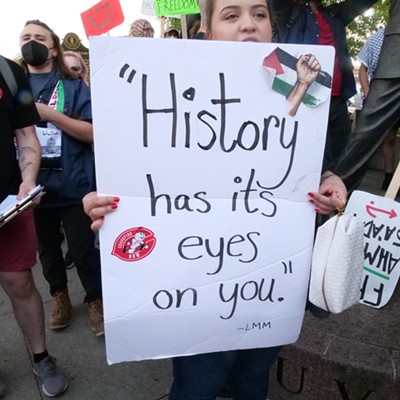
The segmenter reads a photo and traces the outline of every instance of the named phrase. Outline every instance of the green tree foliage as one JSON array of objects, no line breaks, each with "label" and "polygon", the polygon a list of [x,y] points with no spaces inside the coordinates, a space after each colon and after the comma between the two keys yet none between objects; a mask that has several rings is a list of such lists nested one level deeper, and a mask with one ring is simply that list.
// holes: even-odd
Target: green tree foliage
[{"label": "green tree foliage", "polygon": [[179,31],[181,31],[181,19],[167,16],[168,17],[157,17],[158,22],[161,24],[162,24],[162,18],[164,18],[164,23],[165,28],[172,26],[178,30]]},{"label": "green tree foliage", "polygon": [[[369,36],[380,28],[386,25],[390,4],[390,0],[378,0],[371,8],[371,9],[350,23],[347,28],[347,33],[348,45],[351,56],[355,58],[361,49],[366,40]],[[181,30],[180,20],[175,18],[166,18],[167,22],[167,25],[172,25]],[[325,6],[331,4],[338,2],[338,0],[325,0],[323,3]],[[351,1],[353,0],[346,0]]]},{"label": "green tree foliage", "polygon": [[[351,56],[356,57],[368,37],[382,27],[386,25],[389,10],[390,0],[378,0],[371,9],[354,20],[353,22],[348,25],[347,30],[348,45]],[[323,3],[327,5],[338,2],[336,0],[327,0]]]},{"label": "green tree foliage", "polygon": [[357,55],[368,37],[382,27],[386,26],[388,15],[390,0],[379,0],[371,9],[369,12],[365,13],[348,25],[348,44],[350,53],[353,57]]}]

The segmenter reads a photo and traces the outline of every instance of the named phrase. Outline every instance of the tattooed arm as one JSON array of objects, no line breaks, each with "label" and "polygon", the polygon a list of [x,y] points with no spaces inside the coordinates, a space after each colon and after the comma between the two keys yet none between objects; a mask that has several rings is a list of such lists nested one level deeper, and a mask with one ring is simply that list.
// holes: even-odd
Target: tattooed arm
[{"label": "tattooed arm", "polygon": [[19,189],[18,198],[22,198],[25,194],[36,186],[36,180],[39,169],[41,158],[41,149],[40,144],[37,138],[34,126],[29,126],[24,128],[16,129],[15,134],[19,152],[19,165],[21,172],[22,182]]}]

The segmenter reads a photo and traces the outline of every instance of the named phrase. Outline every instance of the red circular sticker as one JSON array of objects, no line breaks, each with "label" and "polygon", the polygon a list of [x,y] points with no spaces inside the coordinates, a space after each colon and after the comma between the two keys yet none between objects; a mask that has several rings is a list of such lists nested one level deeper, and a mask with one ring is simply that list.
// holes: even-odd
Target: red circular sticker
[{"label": "red circular sticker", "polygon": [[156,244],[156,239],[152,231],[143,227],[134,227],[136,228],[131,228],[121,233],[116,239],[113,246],[112,254],[124,261],[132,262],[134,261],[138,261],[148,256],[153,250]]}]

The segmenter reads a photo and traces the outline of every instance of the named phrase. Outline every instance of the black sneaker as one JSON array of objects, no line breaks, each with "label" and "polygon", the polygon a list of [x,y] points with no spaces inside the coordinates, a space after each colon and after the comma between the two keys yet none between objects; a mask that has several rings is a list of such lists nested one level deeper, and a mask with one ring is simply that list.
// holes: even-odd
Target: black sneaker
[{"label": "black sneaker", "polygon": [[66,390],[68,386],[68,382],[66,378],[62,373],[57,367],[55,363],[55,358],[48,356],[39,362],[34,364],[33,371],[35,375],[39,378],[41,384],[41,388],[44,394],[49,397],[54,397],[62,393]]},{"label": "black sneaker", "polygon": [[64,258],[64,264],[66,270],[71,269],[76,266],[71,256],[70,255],[69,251],[67,251]]}]

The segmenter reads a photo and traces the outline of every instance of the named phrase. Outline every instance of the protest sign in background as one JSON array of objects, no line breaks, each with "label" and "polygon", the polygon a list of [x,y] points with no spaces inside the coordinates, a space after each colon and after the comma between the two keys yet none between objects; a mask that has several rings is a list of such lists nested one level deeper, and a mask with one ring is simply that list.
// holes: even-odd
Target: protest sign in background
[{"label": "protest sign in background", "polygon": [[200,12],[197,0],[154,0],[154,4],[157,16],[164,16],[179,15],[196,14]]},{"label": "protest sign in background", "polygon": [[380,308],[386,305],[390,299],[396,287],[400,274],[400,268],[399,264],[400,256],[400,226],[399,221],[400,211],[400,207],[399,203],[391,199],[365,192],[359,191],[354,191],[346,208],[346,212],[356,214],[364,224],[364,232],[365,244],[364,253],[365,257],[360,302],[375,308]]},{"label": "protest sign in background", "polygon": [[121,24],[124,20],[124,15],[119,0],[102,0],[89,9],[81,13],[81,17],[87,37],[92,36],[100,35]]},{"label": "protest sign in background", "polygon": [[[304,313],[316,213],[308,200],[307,192],[318,189],[330,99],[313,108],[301,103],[295,118],[288,115],[291,106],[283,95],[273,90],[262,60],[277,47],[272,44],[125,38],[91,38],[92,92],[98,192],[120,196],[118,211],[107,216],[100,232],[107,354],[109,363],[226,350],[280,345],[295,341],[299,334]],[[288,46],[283,49],[296,57],[313,52],[325,71],[332,71],[333,49],[321,46]]]},{"label": "protest sign in background", "polygon": [[143,15],[152,16],[156,16],[156,13],[154,4],[154,0],[142,0],[142,3],[141,12]]},{"label": "protest sign in background", "polygon": [[[142,0],[141,14],[149,16],[154,17],[156,16],[156,11],[154,1],[156,0]],[[182,16],[180,15],[168,15],[169,17],[176,18],[180,19]],[[199,12],[199,9],[198,11],[195,12]]]}]

